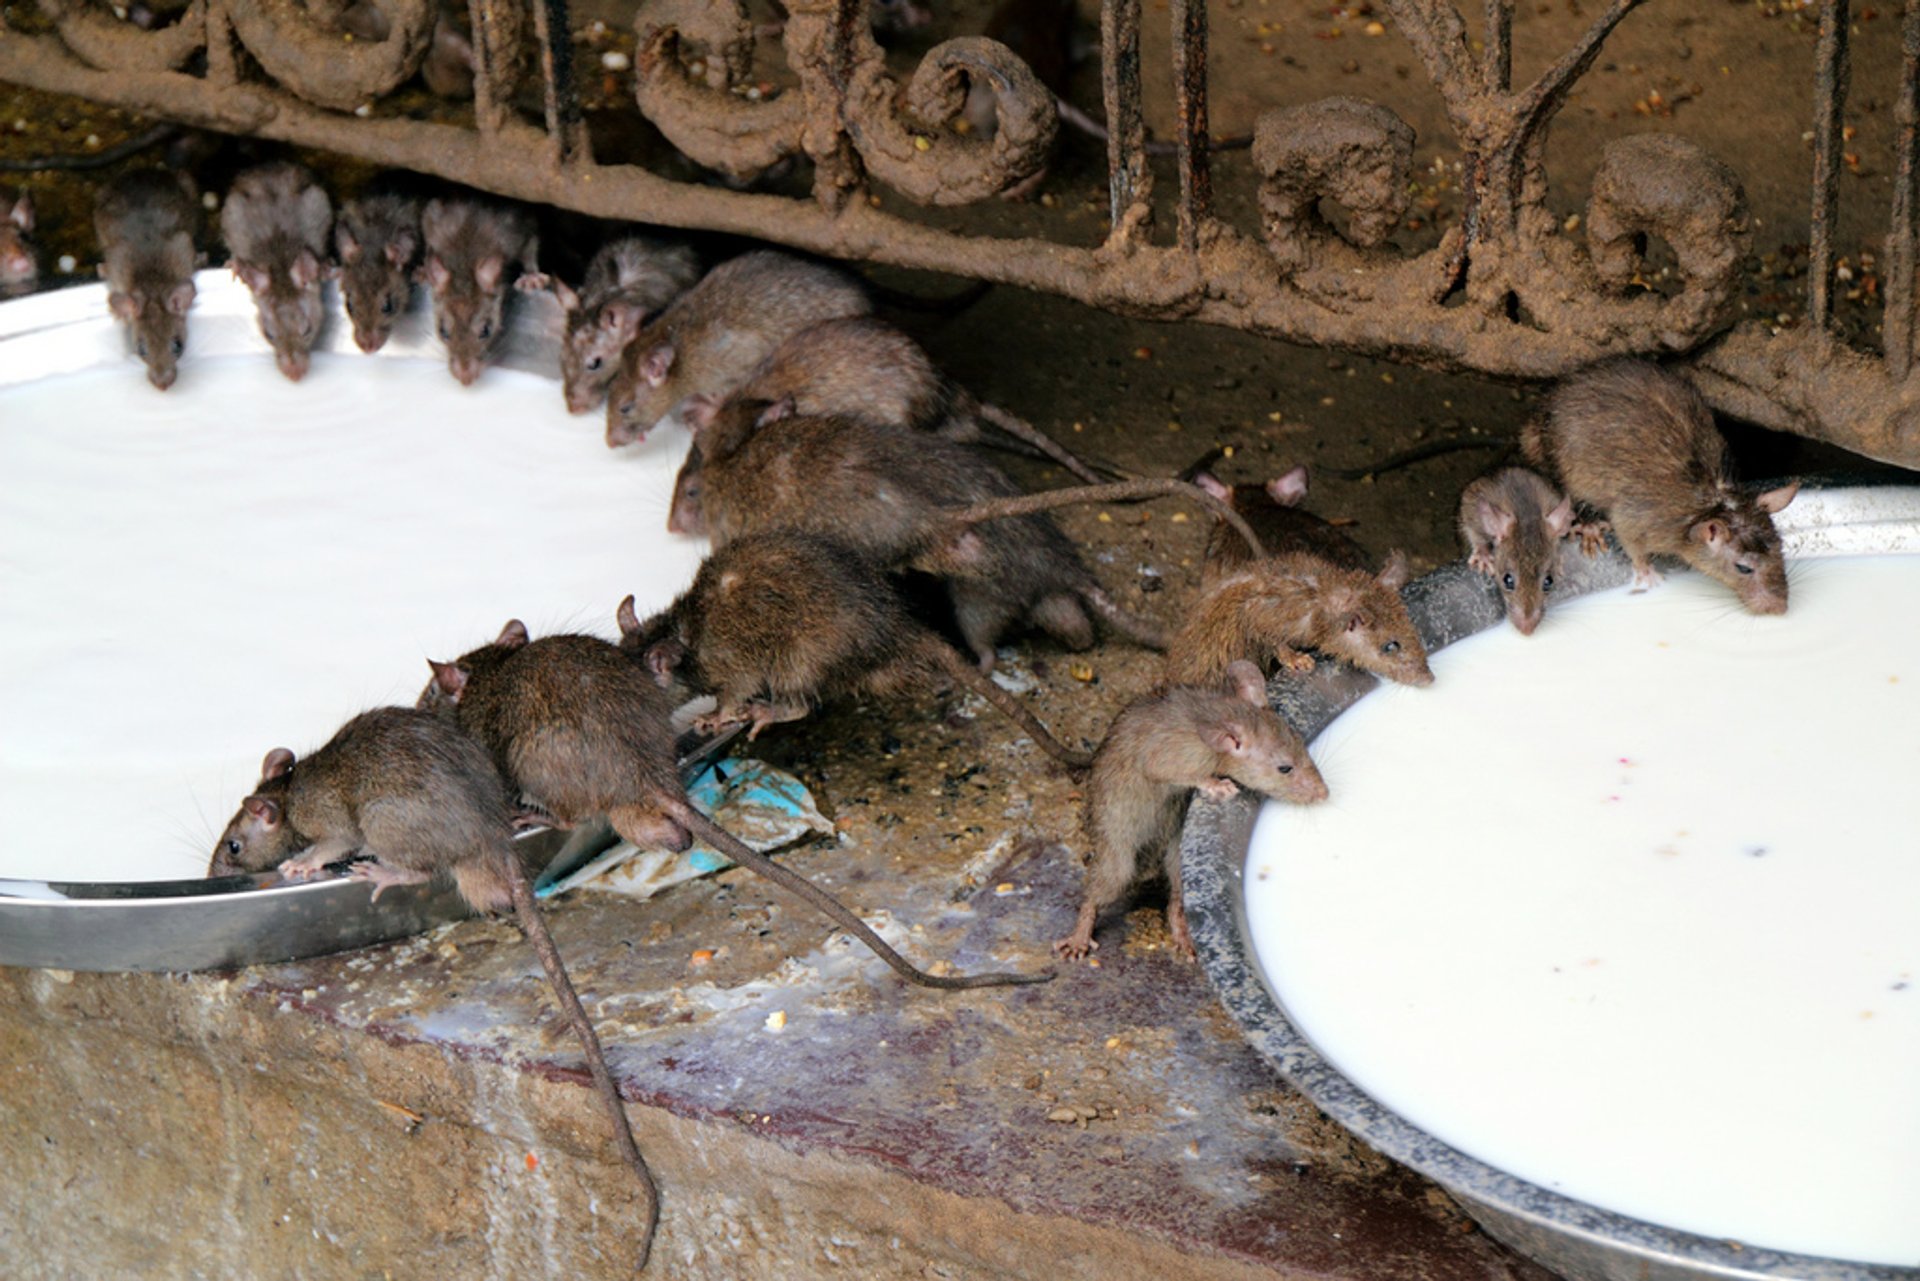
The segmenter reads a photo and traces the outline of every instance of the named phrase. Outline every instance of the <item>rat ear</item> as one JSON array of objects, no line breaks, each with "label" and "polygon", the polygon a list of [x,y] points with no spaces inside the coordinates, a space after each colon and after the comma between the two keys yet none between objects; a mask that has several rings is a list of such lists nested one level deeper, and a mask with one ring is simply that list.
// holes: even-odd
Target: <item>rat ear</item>
[{"label": "rat ear", "polygon": [[762,427],[792,416],[796,413],[796,403],[793,395],[786,395],[772,402],[760,413],[755,422],[756,427]]},{"label": "rat ear", "polygon": [[357,239],[347,227],[340,225],[336,227],[336,248],[343,263],[349,265],[357,263],[362,256],[363,248]]},{"label": "rat ear", "polygon": [[1730,538],[1730,530],[1727,522],[1718,516],[1705,518],[1694,523],[1689,530],[1689,537],[1710,547],[1716,547]]},{"label": "rat ear", "polygon": [[475,280],[483,292],[491,293],[498,287],[505,267],[505,259],[500,255],[494,254],[480,260],[475,267]]},{"label": "rat ear", "polygon": [[442,662],[428,659],[429,665],[433,672],[432,684],[446,699],[458,704],[467,682],[469,674],[455,663]]},{"label": "rat ear", "polygon": [[1232,488],[1206,470],[1194,474],[1191,483],[1214,498],[1224,502],[1231,501]]},{"label": "rat ear", "polygon": [[1238,698],[1254,707],[1267,708],[1266,681],[1258,666],[1248,660],[1236,660],[1228,665],[1226,673],[1230,687]]},{"label": "rat ear", "polygon": [[1238,731],[1237,727],[1229,724],[1208,727],[1203,733],[1204,739],[1210,749],[1222,755],[1241,755],[1245,748],[1244,738]]},{"label": "rat ear", "polygon": [[243,800],[242,808],[249,816],[269,829],[280,826],[283,815],[280,805],[272,799],[256,795],[250,795]]},{"label": "rat ear", "polygon": [[1398,591],[1406,584],[1410,577],[1410,567],[1406,554],[1401,549],[1395,549],[1389,553],[1385,564],[1378,577],[1379,584],[1392,591]]},{"label": "rat ear", "polygon": [[1477,515],[1482,531],[1497,544],[1511,536],[1516,523],[1515,515],[1487,498],[1482,497],[1477,500]]},{"label": "rat ear", "polygon": [[235,260],[229,264],[234,274],[244,282],[251,292],[258,293],[264,292],[270,287],[271,281],[270,273],[263,268],[239,260]]},{"label": "rat ear", "polygon": [[675,639],[665,639],[655,643],[644,652],[644,663],[662,689],[670,686],[672,674],[686,657],[687,650],[683,643]]},{"label": "rat ear", "polygon": [[1801,484],[1797,481],[1761,494],[1755,500],[1756,506],[1763,512],[1770,514],[1777,513],[1789,505],[1799,490]]},{"label": "rat ear", "polygon": [[600,310],[598,321],[600,329],[612,334],[632,333],[637,330],[645,315],[644,310],[630,300],[615,299],[606,303]]},{"label": "rat ear", "polygon": [[1569,533],[1573,525],[1574,513],[1570,496],[1563,496],[1559,503],[1546,514],[1545,522],[1549,532],[1556,539],[1563,538]]},{"label": "rat ear", "polygon": [[556,276],[550,281],[550,289],[565,312],[573,312],[580,308],[581,302],[579,294],[563,280]]},{"label": "rat ear", "polygon": [[689,396],[680,406],[680,415],[695,434],[711,426],[720,407],[719,399],[711,394],[702,392]]},{"label": "rat ear", "polygon": [[635,596],[630,594],[620,602],[616,612],[616,622],[623,637],[632,636],[640,630],[640,624],[637,617]]},{"label": "rat ear", "polygon": [[35,224],[35,212],[30,193],[22,191],[9,212],[8,217],[22,232],[33,232]]},{"label": "rat ear", "polygon": [[261,772],[261,781],[268,781],[280,777],[293,769],[296,759],[292,751],[283,747],[276,747],[269,752],[263,761]]},{"label": "rat ear", "polygon": [[1309,485],[1309,474],[1306,465],[1298,465],[1282,475],[1267,481],[1265,487],[1268,494],[1274,501],[1284,506],[1294,506],[1307,496]]},{"label": "rat ear", "polygon": [[435,293],[443,292],[451,282],[451,272],[442,259],[436,254],[429,254],[423,266],[422,273],[424,280]]},{"label": "rat ear", "polygon": [[671,341],[657,345],[647,352],[640,364],[639,372],[641,377],[649,386],[657,388],[663,385],[675,359],[675,349]]},{"label": "rat ear", "polygon": [[316,255],[309,249],[303,249],[293,262],[288,274],[294,285],[302,289],[310,288],[322,278],[321,265]]},{"label": "rat ear", "polygon": [[398,269],[412,259],[418,248],[418,238],[412,230],[403,230],[398,232],[389,240],[384,249],[384,254],[390,264]]},{"label": "rat ear", "polygon": [[109,307],[113,315],[123,321],[131,321],[138,315],[139,305],[129,293],[114,291],[109,294]]},{"label": "rat ear", "polygon": [[167,310],[175,315],[183,316],[187,314],[196,295],[195,285],[189,280],[175,285],[170,291],[166,300]]},{"label": "rat ear", "polygon": [[510,619],[503,627],[493,644],[512,649],[523,647],[529,643],[530,635],[524,623],[518,619]]},{"label": "rat ear", "polygon": [[1365,625],[1365,620],[1362,614],[1356,612],[1349,615],[1345,624],[1344,630],[1350,634],[1362,630]]}]

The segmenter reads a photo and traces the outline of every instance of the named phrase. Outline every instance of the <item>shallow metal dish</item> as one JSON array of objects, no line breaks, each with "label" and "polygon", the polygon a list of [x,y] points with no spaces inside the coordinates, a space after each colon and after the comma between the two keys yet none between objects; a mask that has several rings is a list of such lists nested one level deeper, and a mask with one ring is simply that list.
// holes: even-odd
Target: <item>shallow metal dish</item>
[{"label": "shallow metal dish", "polygon": [[[1195,797],[1182,838],[1181,873],[1189,921],[1201,963],[1225,1007],[1257,1050],[1320,1109],[1370,1146],[1443,1185],[1493,1236],[1574,1281],[1738,1281],[1791,1278],[1807,1281],[1913,1281],[1920,1269],[1870,1265],[1771,1251],[1681,1232],[1606,1211],[1528,1183],[1452,1148],[1380,1105],[1327,1062],[1294,1026],[1255,958],[1247,931],[1243,874],[1259,801],[1244,794],[1222,803]],[[1920,552],[1920,487],[1810,487],[1776,519],[1788,553],[1796,557]],[[1497,591],[1488,580],[1457,562],[1416,581],[1405,592],[1414,621],[1430,651],[1506,621]],[[1376,677],[1324,663],[1305,678],[1284,673],[1269,688],[1277,707],[1308,741],[1378,684]],[[1556,590],[1575,596],[1625,583],[1631,576],[1627,558],[1616,552],[1591,561],[1572,556]]]},{"label": "shallow metal dish", "polygon": [[[185,971],[292,960],[402,938],[468,914],[450,885],[397,886],[373,902],[367,884],[340,878],[290,885],[267,873],[214,879],[97,883],[70,883],[0,879],[0,965],[100,971]],[[108,316],[105,285],[86,284],[0,303],[0,388],[102,367],[123,368],[133,394],[148,394],[143,368],[132,354],[123,328]],[[188,351],[180,363],[183,379],[203,359],[244,354],[271,360],[271,349],[260,335],[251,294],[227,271],[197,272]],[[557,378],[561,310],[550,294],[517,295],[496,365]],[[571,833],[529,832],[520,846],[531,867],[575,865],[616,839],[602,823]],[[412,306],[376,358],[444,360],[425,290],[416,288]],[[326,316],[315,351],[358,354],[335,290],[328,285]],[[679,742],[683,783],[734,736],[730,732],[706,743],[684,735]]]}]

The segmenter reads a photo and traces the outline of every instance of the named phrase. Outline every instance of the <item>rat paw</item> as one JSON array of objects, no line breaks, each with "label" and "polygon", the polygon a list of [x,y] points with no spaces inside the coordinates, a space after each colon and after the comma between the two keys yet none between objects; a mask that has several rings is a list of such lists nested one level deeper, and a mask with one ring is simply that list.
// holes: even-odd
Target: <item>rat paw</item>
[{"label": "rat paw", "polygon": [[1663,575],[1649,564],[1635,567],[1632,590],[1636,595],[1660,584],[1663,580]]},{"label": "rat paw", "polygon": [[1279,661],[1281,665],[1288,670],[1298,673],[1310,673],[1316,668],[1316,661],[1310,654],[1300,651],[1293,651],[1280,656]]},{"label": "rat paw", "polygon": [[1607,536],[1611,528],[1610,523],[1603,521],[1578,523],[1569,530],[1569,536],[1578,539],[1582,553],[1589,558],[1599,555],[1605,548]]},{"label": "rat paw", "polygon": [[1100,949],[1098,942],[1077,933],[1052,943],[1052,950],[1055,956],[1065,960],[1078,960],[1086,958],[1089,954]]},{"label": "rat paw", "polygon": [[529,272],[519,276],[515,283],[516,290],[525,293],[543,291],[549,289],[551,285],[551,277],[545,272]]},{"label": "rat paw", "polygon": [[1490,550],[1476,550],[1467,560],[1468,567],[1491,579],[1494,573],[1494,560]]},{"label": "rat paw", "polygon": [[1223,801],[1231,798],[1239,793],[1240,789],[1239,785],[1231,779],[1215,776],[1197,785],[1197,790],[1204,796],[1215,801]]}]

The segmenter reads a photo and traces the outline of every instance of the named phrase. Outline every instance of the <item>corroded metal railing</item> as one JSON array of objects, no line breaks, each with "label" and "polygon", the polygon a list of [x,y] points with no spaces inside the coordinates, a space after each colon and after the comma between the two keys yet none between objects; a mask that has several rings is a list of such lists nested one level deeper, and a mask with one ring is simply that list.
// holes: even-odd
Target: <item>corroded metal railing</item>
[{"label": "corroded metal railing", "polygon": [[[1407,214],[1413,130],[1384,105],[1343,97],[1263,112],[1254,130],[1260,228],[1236,228],[1214,214],[1208,131],[1206,0],[1172,0],[1177,226],[1158,238],[1141,111],[1139,0],[1106,0],[1102,13],[1103,99],[1109,125],[1110,233],[1098,248],[952,233],[877,209],[864,195],[880,185],[921,206],[974,202],[1014,188],[1045,166],[1058,128],[1053,96],[1015,55],[993,40],[963,36],[936,44],[902,87],[870,34],[867,0],[793,0],[779,41],[797,85],[777,94],[744,93],[758,35],[740,0],[643,0],[636,20],[638,109],[694,162],[742,178],[794,157],[812,163],[812,199],[792,199],[673,181],[637,166],[596,163],[583,124],[564,0],[469,0],[476,65],[473,127],[385,118],[370,106],[418,71],[432,41],[439,0],[377,0],[391,27],[384,41],[345,41],[313,0],[194,0],[173,24],[147,32],[115,19],[101,0],[38,0],[56,35],[0,29],[0,78],[199,124],[319,147],[601,216],[749,234],[812,251],[1037,288],[1131,315],[1200,321],[1432,367],[1519,378],[1547,378],[1607,352],[1683,355],[1718,408],[1888,460],[1920,467],[1920,376],[1916,376],[1916,120],[1920,115],[1920,0],[1905,0],[1882,355],[1844,344],[1832,326],[1833,236],[1847,79],[1848,0],[1821,0],[1806,324],[1727,323],[1751,233],[1740,179],[1697,145],[1667,134],[1625,136],[1605,146],[1584,216],[1584,244],[1562,234],[1546,207],[1545,138],[1553,118],[1635,0],[1611,0],[1580,38],[1529,85],[1511,84],[1511,0],[1487,0],[1478,52],[1450,0],[1383,0],[1436,87],[1464,159],[1464,215],[1428,252],[1407,255],[1387,243]],[[1635,289],[1649,236],[1670,246],[1681,284],[1673,296]],[[998,127],[985,137],[954,129],[969,85],[983,83],[997,95]],[[517,92],[537,81],[540,118],[515,110]],[[1347,210],[1344,229],[1320,216],[1322,199]]]}]

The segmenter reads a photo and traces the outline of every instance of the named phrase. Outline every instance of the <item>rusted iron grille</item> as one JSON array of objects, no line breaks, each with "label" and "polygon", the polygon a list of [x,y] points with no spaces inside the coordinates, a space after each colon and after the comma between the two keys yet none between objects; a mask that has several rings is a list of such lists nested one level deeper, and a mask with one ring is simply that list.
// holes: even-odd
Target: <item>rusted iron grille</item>
[{"label": "rusted iron grille", "polygon": [[[1413,131],[1386,106],[1344,97],[1264,112],[1254,130],[1260,228],[1235,228],[1214,215],[1207,124],[1207,18],[1204,0],[1171,0],[1178,192],[1173,234],[1156,236],[1141,112],[1140,0],[1106,0],[1101,17],[1104,106],[1109,123],[1110,233],[1099,248],[955,234],[877,209],[863,196],[876,184],[925,206],[995,197],[1045,165],[1058,125],[1052,96],[1004,45],[970,36],[932,47],[903,88],[870,34],[866,0],[791,0],[781,43],[798,87],[758,101],[738,92],[751,66],[756,31],[739,0],[644,0],[636,17],[638,108],[687,157],[725,174],[748,175],[793,155],[812,161],[812,199],[739,193],[593,160],[576,89],[565,0],[470,0],[477,66],[473,127],[355,114],[417,72],[431,39],[436,0],[385,0],[393,31],[383,43],[345,43],[294,0],[194,0],[179,21],[149,33],[115,19],[99,0],[38,0],[58,36],[0,30],[0,78],[196,124],[321,148],[595,215],[752,235],[829,255],[941,271],[1051,292],[1129,315],[1203,322],[1440,369],[1512,378],[1548,378],[1608,352],[1683,355],[1718,409],[1905,465],[1920,466],[1920,379],[1915,373],[1916,122],[1920,117],[1920,0],[1904,2],[1882,354],[1851,348],[1833,330],[1834,225],[1848,77],[1849,0],[1822,0],[1817,54],[1806,325],[1777,333],[1762,320],[1726,325],[1751,231],[1738,176],[1694,144],[1666,134],[1623,136],[1605,147],[1584,218],[1585,244],[1555,233],[1543,163],[1546,129],[1611,32],[1642,0],[1612,0],[1578,41],[1529,85],[1511,84],[1511,0],[1486,0],[1480,52],[1448,0],[1383,0],[1440,93],[1465,164],[1465,215],[1430,251],[1406,255],[1386,243],[1407,210]],[[1682,286],[1673,296],[1631,290],[1650,235],[1671,247]],[[999,126],[988,139],[950,129],[973,80],[997,93]],[[542,88],[543,119],[524,119],[511,105],[525,74]],[[1348,211],[1343,229],[1321,218],[1322,198]]]}]

